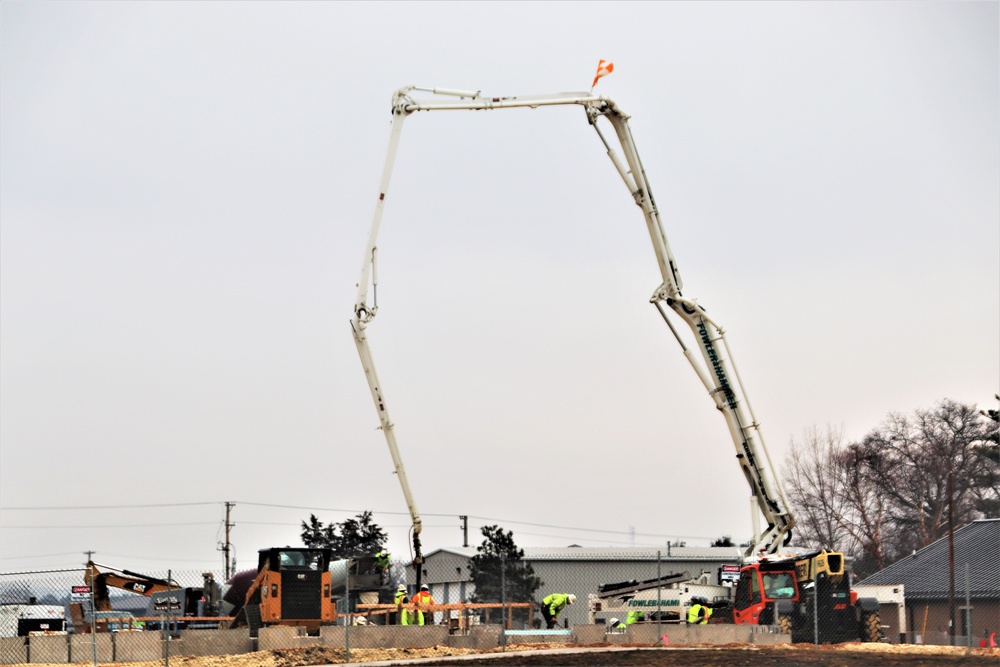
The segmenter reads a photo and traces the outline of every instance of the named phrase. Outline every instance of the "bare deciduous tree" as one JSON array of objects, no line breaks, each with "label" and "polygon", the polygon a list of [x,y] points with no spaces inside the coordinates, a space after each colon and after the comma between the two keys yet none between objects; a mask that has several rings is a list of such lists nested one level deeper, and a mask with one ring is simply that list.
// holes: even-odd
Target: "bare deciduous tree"
[{"label": "bare deciduous tree", "polygon": [[790,452],[782,468],[785,489],[793,514],[796,518],[797,542],[803,545],[829,548],[850,553],[854,546],[850,541],[850,535],[843,525],[844,508],[842,502],[841,478],[836,469],[836,458],[844,448],[843,433],[829,428],[822,434],[814,427],[804,433],[803,443],[792,442]]},{"label": "bare deciduous tree", "polygon": [[[950,500],[957,526],[975,519],[996,516],[1000,511],[1000,450],[995,412],[978,412],[975,407],[944,399],[932,410],[916,410],[912,415],[892,414],[858,443],[846,443],[842,432],[829,429],[822,435],[814,427],[799,445],[793,442],[782,475],[793,514],[798,522],[799,544],[831,548],[855,557],[855,570],[861,574],[878,570],[914,549],[926,546],[946,533]],[[953,477],[953,498],[948,497],[948,475]]]}]

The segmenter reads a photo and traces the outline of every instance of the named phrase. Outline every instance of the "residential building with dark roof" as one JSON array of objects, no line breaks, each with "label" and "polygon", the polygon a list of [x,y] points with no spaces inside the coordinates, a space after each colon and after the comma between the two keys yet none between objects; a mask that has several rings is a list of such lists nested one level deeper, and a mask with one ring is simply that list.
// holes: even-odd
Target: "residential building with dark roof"
[{"label": "residential building with dark roof", "polygon": [[[964,645],[969,628],[969,610],[971,614],[973,645],[978,646],[981,641],[989,642],[991,635],[1000,636],[1000,518],[974,521],[954,531],[954,592],[956,644]],[[949,601],[951,575],[949,552],[949,540],[946,536],[858,582],[859,586],[905,586],[906,636],[908,641],[916,643],[950,644],[949,630],[951,615]]]}]

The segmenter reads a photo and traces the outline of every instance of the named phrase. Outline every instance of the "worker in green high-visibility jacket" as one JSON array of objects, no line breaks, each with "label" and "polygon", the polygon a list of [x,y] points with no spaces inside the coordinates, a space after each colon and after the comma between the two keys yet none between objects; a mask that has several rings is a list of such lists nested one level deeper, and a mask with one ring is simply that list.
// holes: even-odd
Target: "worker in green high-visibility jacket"
[{"label": "worker in green high-visibility jacket", "polygon": [[397,622],[401,625],[410,625],[414,624],[414,620],[413,612],[402,607],[410,602],[407,592],[406,586],[400,583],[394,597],[394,602],[397,606]]},{"label": "worker in green high-visibility jacket", "polygon": [[572,604],[576,601],[576,596],[573,594],[554,593],[547,596],[542,600],[541,609],[542,615],[546,622],[546,628],[551,629],[558,626],[558,622],[557,618],[559,614],[567,605]]}]

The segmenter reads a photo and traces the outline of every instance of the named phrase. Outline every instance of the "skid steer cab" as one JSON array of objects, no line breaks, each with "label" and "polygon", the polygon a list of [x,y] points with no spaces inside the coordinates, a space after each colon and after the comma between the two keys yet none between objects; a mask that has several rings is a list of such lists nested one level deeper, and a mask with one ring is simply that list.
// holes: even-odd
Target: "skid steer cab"
[{"label": "skid steer cab", "polygon": [[318,633],[320,626],[334,623],[336,619],[335,603],[331,594],[330,549],[284,547],[260,550],[257,574],[247,591],[243,607],[236,613],[232,627],[248,626],[254,635],[259,627],[271,625],[289,625],[306,627],[311,634]]}]

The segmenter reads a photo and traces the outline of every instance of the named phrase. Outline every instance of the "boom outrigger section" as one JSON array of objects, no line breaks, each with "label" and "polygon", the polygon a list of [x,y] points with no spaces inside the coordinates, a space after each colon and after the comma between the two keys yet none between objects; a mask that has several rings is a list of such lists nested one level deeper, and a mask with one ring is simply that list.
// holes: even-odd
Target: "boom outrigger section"
[{"label": "boom outrigger section", "polygon": [[[377,238],[403,124],[409,115],[419,111],[480,110],[576,105],[583,107],[588,123],[594,128],[620,178],[643,213],[662,279],[650,299],[662,316],[717,408],[723,413],[735,446],[737,459],[747,479],[754,500],[767,525],[763,530],[754,527],[755,536],[745,555],[774,553],[790,541],[794,520],[787,510],[788,504],[776,476],[761,433],[726,342],[725,331],[697,302],[682,295],[682,281],[628,124],[629,117],[610,99],[586,93],[562,93],[535,96],[485,97],[478,91],[408,87],[396,91],[392,104],[392,129],[369,238],[364,254],[351,326],[379,417],[412,519],[415,562],[421,562],[419,536],[422,524],[408,484],[381,386],[378,380],[365,331],[377,312]],[[690,327],[700,353],[700,358],[685,344],[667,313],[672,312]],[[621,153],[620,157],[598,125],[602,118],[611,125]],[[429,93],[433,97],[416,100],[414,93]]]}]

